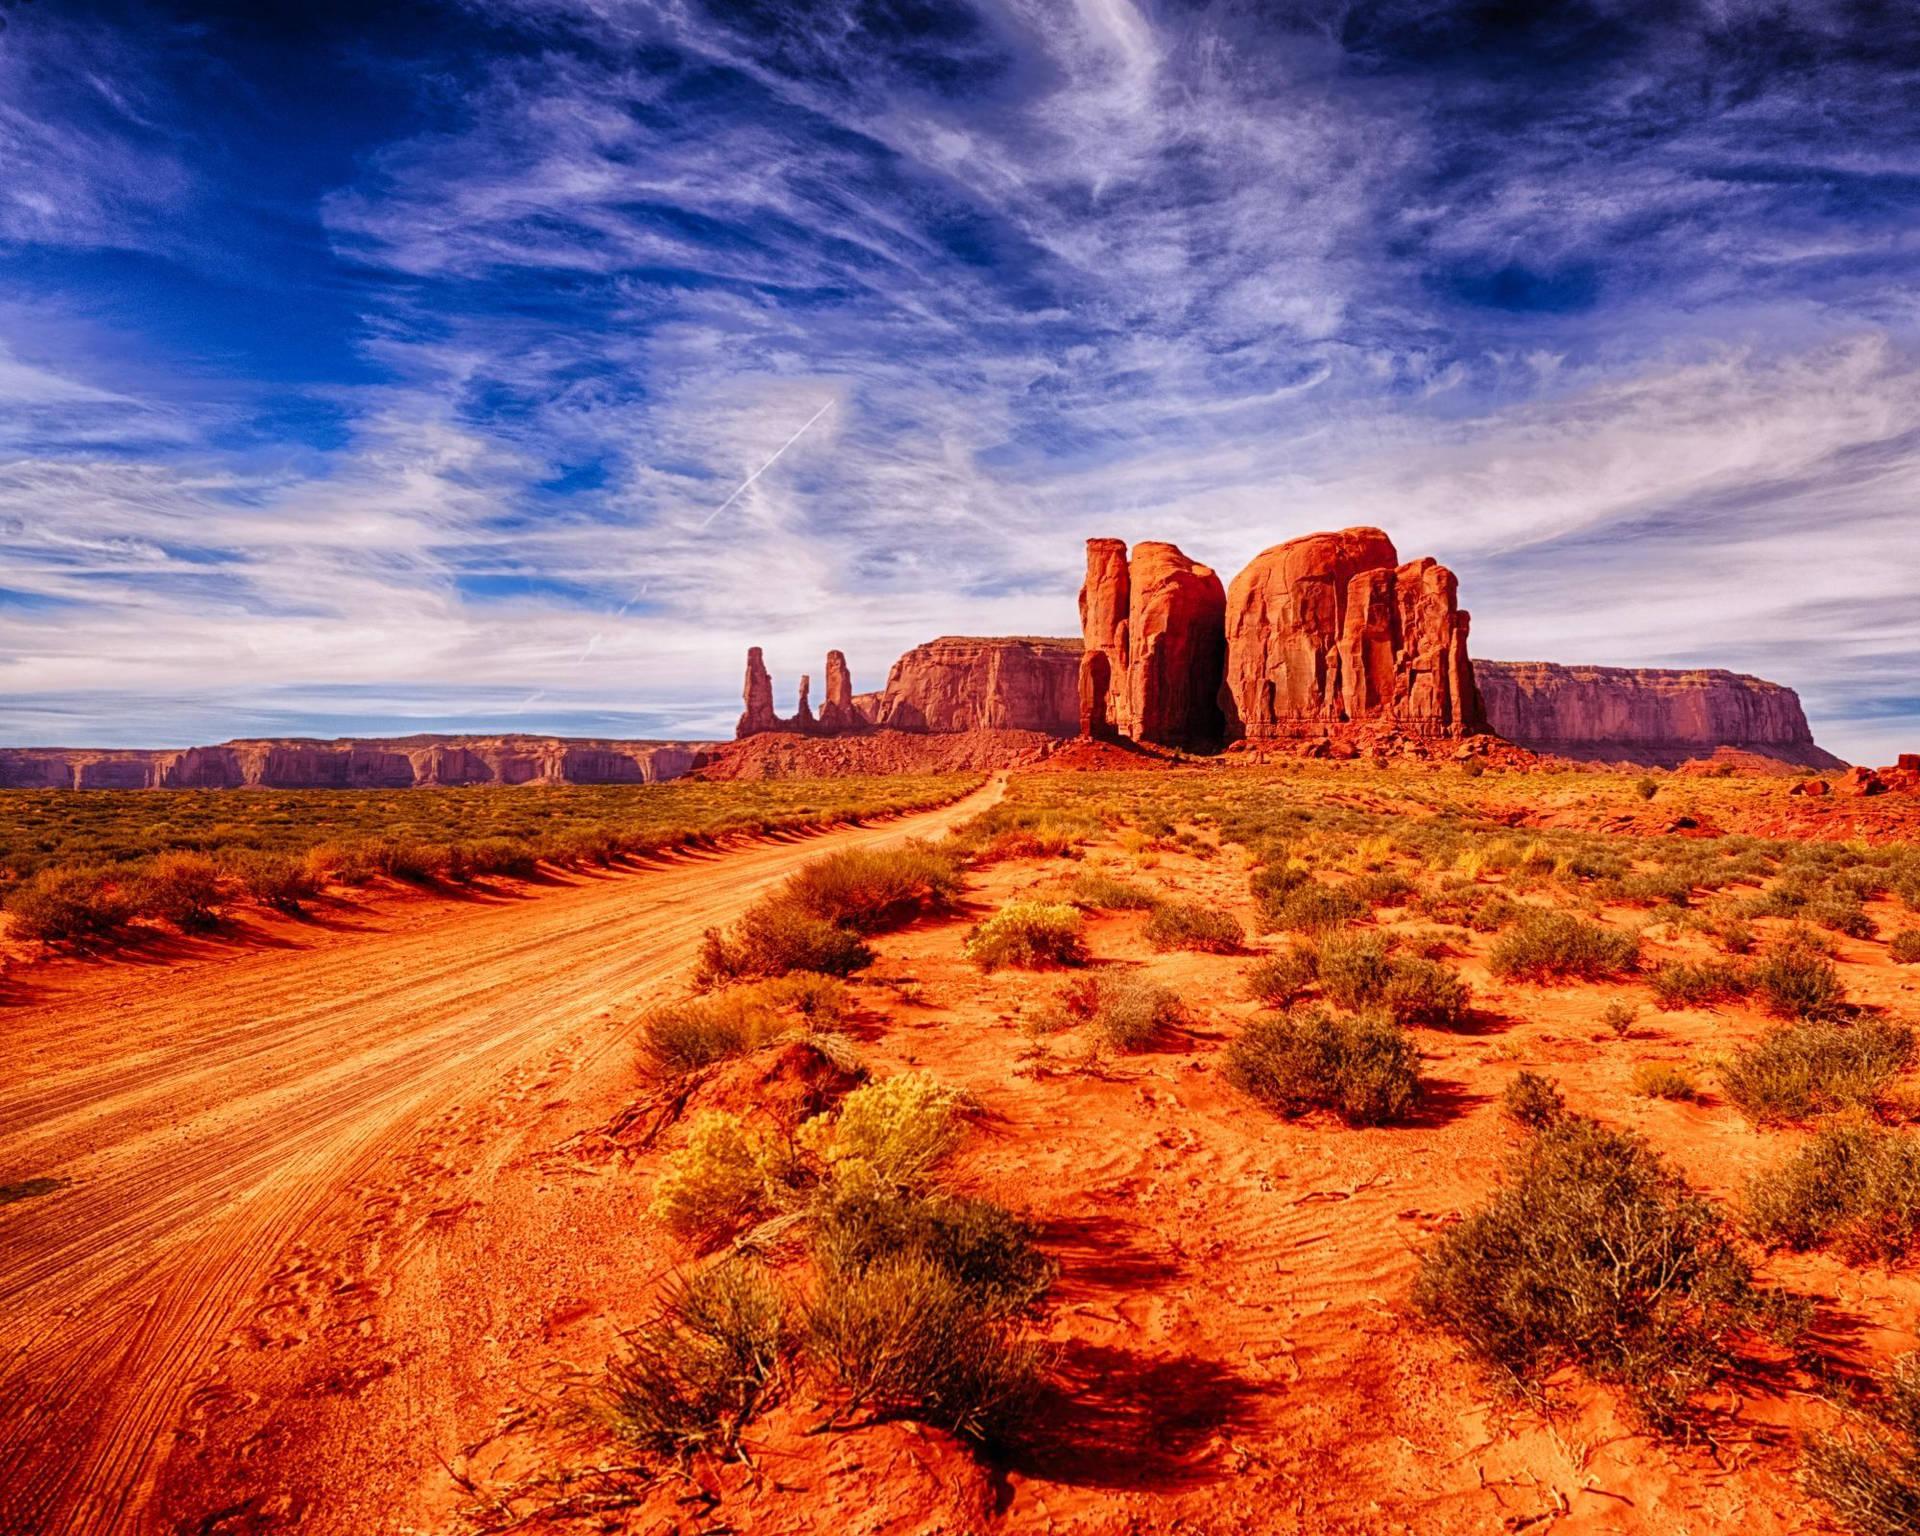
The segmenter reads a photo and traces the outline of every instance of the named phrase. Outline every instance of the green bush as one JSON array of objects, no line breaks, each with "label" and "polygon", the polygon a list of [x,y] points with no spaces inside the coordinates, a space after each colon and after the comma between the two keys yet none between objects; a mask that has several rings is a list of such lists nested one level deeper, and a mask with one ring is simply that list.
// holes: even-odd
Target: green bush
[{"label": "green bush", "polygon": [[789,1327],[785,1297],[759,1267],[745,1260],[726,1260],[671,1283],[652,1320],[624,1337],[622,1352],[610,1362],[602,1394],[605,1414],[616,1433],[648,1453],[686,1457],[701,1449],[735,1455],[742,1429],[776,1398],[785,1382],[784,1355]]},{"label": "green bush", "polygon": [[1895,1358],[1886,1374],[1884,1394],[1873,1421],[1862,1423],[1859,1434],[1817,1433],[1807,1438],[1802,1450],[1801,1477],[1808,1491],[1832,1506],[1842,1523],[1860,1536],[1920,1536],[1920,1352]]},{"label": "green bush", "polygon": [[830,1029],[839,1023],[845,1010],[845,987],[832,977],[796,974],[654,1008],[641,1019],[642,1046],[657,1072],[686,1073],[715,1061],[751,1052],[798,1027]]},{"label": "green bush", "polygon": [[1332,936],[1319,948],[1318,978],[1325,998],[1336,1006],[1354,1011],[1381,1008],[1399,1023],[1422,1023],[1443,1026],[1457,1025],[1465,1016],[1470,1002],[1469,989],[1456,972],[1436,962],[1393,953],[1393,940],[1382,934],[1353,934]]},{"label": "green bush", "polygon": [[1545,981],[1572,978],[1596,980],[1632,971],[1639,963],[1640,942],[1637,934],[1611,929],[1568,912],[1531,907],[1513,929],[1501,935],[1492,948],[1489,962],[1491,973],[1500,978]]},{"label": "green bush", "polygon": [[1538,1129],[1512,1156],[1504,1184],[1488,1203],[1445,1232],[1424,1257],[1413,1291],[1415,1307],[1459,1338],[1476,1358],[1523,1387],[1536,1388],[1557,1369],[1573,1365],[1593,1379],[1619,1385],[1642,1415],[1656,1427],[1668,1426],[1730,1365],[1735,1335],[1767,1319],[1768,1311],[1753,1288],[1751,1273],[1711,1203],[1691,1194],[1643,1140],[1567,1114]]},{"label": "green bush", "polygon": [[1161,899],[1150,890],[1099,871],[1081,871],[1059,885],[1059,899],[1079,908],[1097,910],[1147,910],[1157,905]]},{"label": "green bush", "polygon": [[1746,968],[1726,962],[1708,960],[1700,962],[1668,962],[1654,971],[1649,980],[1656,1006],[1665,1012],[1737,1000],[1745,996],[1751,985]]},{"label": "green bush", "polygon": [[1057,1274],[1057,1266],[1036,1247],[1032,1225],[992,1202],[940,1193],[913,1193],[858,1180],[824,1186],[811,1214],[811,1247],[817,1266],[857,1275],[894,1256],[916,1256],[930,1261],[950,1275],[976,1304],[996,1317],[1028,1311],[1046,1292]]},{"label": "green bush", "polygon": [[27,878],[8,893],[5,904],[13,937],[24,940],[38,940],[50,943],[68,943],[108,937],[123,928],[133,911],[111,872],[98,868],[79,866],[51,866]]},{"label": "green bush", "polygon": [[1908,928],[1898,932],[1888,944],[1889,959],[1898,964],[1920,964],[1920,929]]},{"label": "green bush", "polygon": [[1277,902],[1264,905],[1262,911],[1266,928],[1317,935],[1337,929],[1368,915],[1371,909],[1366,900],[1349,886],[1337,886],[1309,881],[1292,890]]},{"label": "green bush", "polygon": [[1510,1080],[1502,1094],[1502,1112],[1522,1127],[1536,1130],[1561,1118],[1565,1112],[1565,1101],[1555,1081],[1530,1070],[1522,1069]]},{"label": "green bush", "polygon": [[1244,982],[1249,998],[1269,1007],[1286,1008],[1307,993],[1318,980],[1318,949],[1309,941],[1295,940],[1287,948],[1260,961],[1246,972]]},{"label": "green bush", "polygon": [[807,915],[864,933],[880,932],[923,910],[938,910],[950,906],[960,887],[960,864],[955,854],[913,839],[900,846],[880,849],[849,849],[808,862],[787,881],[787,896]]},{"label": "green bush", "polygon": [[1912,1134],[1884,1129],[1862,1117],[1830,1122],[1799,1150],[1750,1180],[1747,1195],[1747,1228],[1761,1242],[1800,1251],[1832,1244],[1851,1262],[1894,1262],[1908,1254],[1920,1229],[1920,1143]]},{"label": "green bush", "polygon": [[319,883],[312,861],[307,858],[256,850],[244,850],[232,856],[229,866],[241,889],[253,900],[287,913],[299,913],[302,902],[318,895]]},{"label": "green bush", "polygon": [[201,853],[181,850],[159,855],[135,884],[134,899],[139,911],[166,920],[185,932],[204,932],[218,925],[218,908],[222,895],[221,871],[212,859]]},{"label": "green bush", "polygon": [[1005,966],[1032,969],[1081,964],[1087,959],[1081,913],[1073,906],[1015,901],[970,930],[962,946],[965,957],[987,972]]},{"label": "green bush", "polygon": [[1867,1020],[1847,1027],[1816,1021],[1772,1028],[1753,1044],[1741,1047],[1721,1069],[1722,1085],[1730,1101],[1757,1125],[1804,1119],[1813,1114],[1874,1105],[1913,1056],[1914,1036],[1909,1025]]},{"label": "green bush", "polygon": [[1417,1052],[1396,1023],[1381,1013],[1349,1019],[1330,1015],[1324,1008],[1306,1007],[1255,1019],[1226,1050],[1224,1068],[1229,1082],[1285,1116],[1295,1116],[1316,1108],[1329,1109],[1350,1125],[1376,1125],[1401,1117],[1413,1106],[1421,1089]]},{"label": "green bush", "polygon": [[1693,1079],[1685,1070],[1666,1063],[1645,1062],[1636,1065],[1631,1076],[1631,1088],[1636,1095],[1673,1101],[1690,1101],[1699,1097],[1699,1090]]},{"label": "green bush", "polygon": [[706,988],[730,980],[770,978],[801,971],[844,977],[871,964],[875,954],[859,935],[826,920],[811,916],[794,903],[777,894],[762,898],[750,906],[729,932],[710,928],[703,937],[695,984]]},{"label": "green bush", "polygon": [[1815,1020],[1832,1019],[1845,1009],[1845,989],[1830,959],[1801,943],[1786,943],[1775,948],[1753,965],[1750,976],[1754,992],[1767,1011],[1781,1017]]},{"label": "green bush", "polygon": [[1145,939],[1154,949],[1164,951],[1177,949],[1213,953],[1236,953],[1243,947],[1244,934],[1240,923],[1231,914],[1198,901],[1160,903],[1154,908],[1143,930]]},{"label": "green bush", "polygon": [[841,1414],[909,1415],[978,1444],[1001,1444],[1014,1436],[1030,1417],[1044,1383],[1048,1353],[1021,1335],[1014,1320],[979,1299],[964,1281],[927,1252],[892,1253],[847,1268],[829,1259],[818,1267],[803,1322],[806,1348],[818,1376],[845,1396]]}]

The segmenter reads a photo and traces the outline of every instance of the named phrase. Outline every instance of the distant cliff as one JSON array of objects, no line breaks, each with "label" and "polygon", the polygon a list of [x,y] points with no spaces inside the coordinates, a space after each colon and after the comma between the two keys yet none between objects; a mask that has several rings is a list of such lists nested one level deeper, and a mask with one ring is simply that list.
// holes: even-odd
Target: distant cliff
[{"label": "distant cliff", "polygon": [[368,789],[497,784],[640,784],[680,778],[704,761],[709,748],[702,743],[590,740],[505,734],[501,736],[420,736],[384,739],[254,739],[178,750],[0,749],[0,788],[116,789],[193,788]]},{"label": "distant cliff", "polygon": [[1834,769],[1846,764],[1816,745],[1795,691],[1762,679],[1717,669],[1683,670],[1637,669],[1478,660],[1471,665],[1492,731],[1532,750],[1583,760],[1633,763],[1671,767],[1726,746],[1811,768]]}]

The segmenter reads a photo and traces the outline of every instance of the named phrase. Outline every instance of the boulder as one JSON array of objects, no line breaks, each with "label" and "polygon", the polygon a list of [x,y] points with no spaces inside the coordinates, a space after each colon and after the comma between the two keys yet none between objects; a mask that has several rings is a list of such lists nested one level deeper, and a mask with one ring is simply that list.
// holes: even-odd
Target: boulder
[{"label": "boulder", "polygon": [[1800,767],[1833,772],[1847,765],[1816,745],[1797,694],[1789,687],[1720,669],[1669,670],[1474,660],[1473,666],[1491,730],[1532,750],[1578,760],[1631,763],[1668,768],[1727,749]]},{"label": "boulder", "polygon": [[1466,648],[1469,615],[1458,607],[1456,579],[1431,558],[1400,564],[1392,541],[1379,529],[1362,527],[1296,539],[1263,551],[1235,578],[1225,597],[1225,681],[1220,695],[1228,734],[1258,740],[1314,735],[1338,725],[1373,721],[1418,737],[1461,737],[1485,730],[1485,721]]}]

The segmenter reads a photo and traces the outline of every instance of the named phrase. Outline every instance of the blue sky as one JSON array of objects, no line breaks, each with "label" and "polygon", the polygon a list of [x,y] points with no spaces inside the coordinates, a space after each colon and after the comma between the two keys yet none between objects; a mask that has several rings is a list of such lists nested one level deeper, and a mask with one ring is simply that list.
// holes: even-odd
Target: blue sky
[{"label": "blue sky", "polygon": [[252,733],[468,728],[700,736],[730,729],[746,645],[764,644],[782,699],[838,645],[867,689],[906,646],[939,633],[1071,633],[1083,537],[1171,538],[1229,576],[1262,547],[1312,530],[1368,521],[1459,571],[1479,656],[1746,669],[1798,687],[1826,745],[1877,762],[1920,738],[1920,12],[1870,1],[1004,0],[968,5],[916,0],[524,0],[322,5],[0,2],[0,743],[167,745]]}]

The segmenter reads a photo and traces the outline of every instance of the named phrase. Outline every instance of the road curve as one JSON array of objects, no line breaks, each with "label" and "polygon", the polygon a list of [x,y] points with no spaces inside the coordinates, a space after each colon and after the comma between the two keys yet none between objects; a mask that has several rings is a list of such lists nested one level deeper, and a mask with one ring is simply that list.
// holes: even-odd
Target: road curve
[{"label": "road curve", "polygon": [[[703,854],[642,870],[581,877],[541,896],[416,913],[368,935],[328,935],[176,968],[120,967],[0,1015],[0,1184],[44,1176],[70,1181],[56,1193],[0,1206],[0,1536],[143,1531],[155,1476],[211,1354],[236,1328],[277,1261],[338,1192],[381,1171],[409,1130],[462,1099],[487,1094],[597,1012],[626,1009],[677,980],[707,927],[724,922],[802,862],[827,851],[937,834],[999,798],[999,780],[954,805],[881,824]],[[627,1049],[623,1032],[611,1032],[596,1049]]]}]

